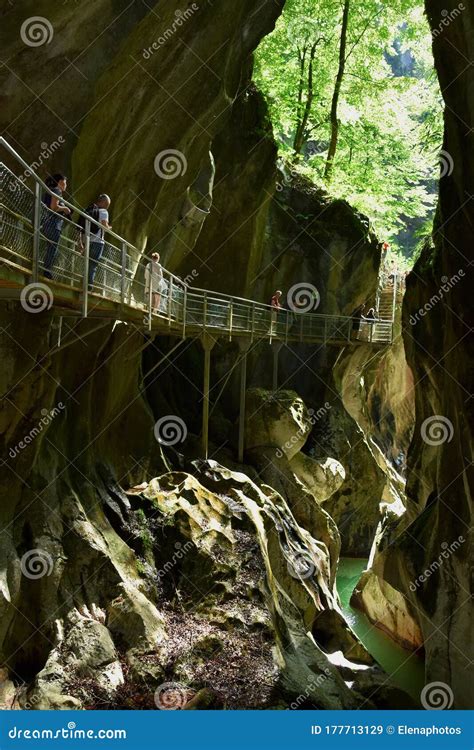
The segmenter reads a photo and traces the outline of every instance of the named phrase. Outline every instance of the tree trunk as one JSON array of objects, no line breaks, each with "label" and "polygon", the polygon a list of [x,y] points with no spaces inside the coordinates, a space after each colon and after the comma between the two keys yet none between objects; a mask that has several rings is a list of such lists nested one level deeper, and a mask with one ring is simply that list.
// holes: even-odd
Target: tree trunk
[{"label": "tree trunk", "polygon": [[333,170],[335,156],[337,148],[339,132],[338,105],[343,78],[345,73],[347,36],[350,4],[350,0],[345,0],[344,7],[341,31],[339,55],[339,64],[332,101],[330,118],[331,124],[331,137],[325,169],[324,177],[327,183],[331,181]]},{"label": "tree trunk", "polygon": [[315,42],[311,47],[308,71],[307,96],[303,114],[298,125],[298,128],[295,136],[294,147],[295,154],[300,154],[307,137],[307,128],[313,102],[314,98],[314,87],[313,83],[314,79],[313,72],[315,55],[318,42]]}]

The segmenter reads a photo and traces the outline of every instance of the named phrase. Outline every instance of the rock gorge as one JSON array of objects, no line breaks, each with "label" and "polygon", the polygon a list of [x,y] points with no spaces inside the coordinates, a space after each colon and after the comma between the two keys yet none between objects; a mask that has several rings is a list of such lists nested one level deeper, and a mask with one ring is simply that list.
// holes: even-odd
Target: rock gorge
[{"label": "rock gorge", "polygon": [[[210,460],[202,459],[199,446],[202,352],[199,342],[184,341],[173,359],[165,359],[177,342],[160,336],[148,341],[142,329],[126,323],[68,322],[60,348],[54,309],[33,316],[16,304],[1,302],[2,440],[0,582],[1,698],[7,706],[42,708],[93,707],[97,700],[110,707],[155,708],[154,690],[172,681],[189,688],[182,708],[390,708],[416,705],[381,671],[346,623],[335,586],[339,555],[371,558],[352,598],[356,606],[396,641],[426,654],[426,683],[441,681],[452,687],[455,708],[473,705],[467,678],[469,654],[472,409],[471,297],[466,277],[450,289],[449,297],[413,326],[410,320],[461,268],[467,277],[472,260],[474,174],[473,85],[473,11],[469,7],[432,45],[446,106],[444,147],[454,160],[454,171],[441,180],[434,236],[410,274],[391,349],[292,346],[280,353],[280,390],[272,395],[272,349],[264,343],[250,352],[244,465],[236,459],[237,373],[229,373],[239,351],[236,343],[221,339],[213,351],[214,398],[230,376],[212,415]],[[252,53],[275,24],[285,0],[177,4],[176,0],[160,2],[159,14],[144,3],[94,2],[78,14],[74,4],[52,5],[41,1],[4,10],[4,29],[9,36],[2,73],[2,119],[6,136],[28,161],[34,161],[44,142],[63,141],[47,168],[67,171],[76,204],[85,206],[99,190],[113,195],[113,227],[147,252],[159,244],[163,265],[200,287],[267,301],[275,288],[315,280],[325,312],[347,314],[375,295],[381,248],[365,216],[280,167],[265,100],[252,83]],[[54,26],[54,43],[38,49],[22,46],[18,33],[24,16],[45,14]],[[156,420],[166,414],[178,414],[187,424],[188,440],[171,450],[160,445],[153,434]],[[22,576],[21,559],[31,549],[45,550],[55,563],[38,581]],[[176,180],[159,179],[154,160],[168,148],[185,155],[186,167]],[[437,415],[450,422],[453,434],[438,446],[424,440],[426,421]],[[52,408],[59,411],[32,444],[12,456],[12,451]],[[412,587],[449,544],[463,540],[429,579]],[[427,15],[434,29],[443,9],[439,0],[427,0]],[[106,30],[101,45],[87,42],[99,20]],[[168,28],[176,29],[173,45],[159,42]],[[403,471],[395,461],[406,454]]]}]

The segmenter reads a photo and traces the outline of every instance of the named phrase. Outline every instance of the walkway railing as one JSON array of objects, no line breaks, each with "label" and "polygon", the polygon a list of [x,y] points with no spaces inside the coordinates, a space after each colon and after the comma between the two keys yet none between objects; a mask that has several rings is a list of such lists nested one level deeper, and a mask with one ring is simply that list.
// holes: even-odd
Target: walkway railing
[{"label": "walkway railing", "polygon": [[[5,140],[0,137],[0,143],[33,183],[33,191],[25,184],[26,179],[13,173],[4,163],[0,163],[1,204],[0,258],[10,267],[28,273],[32,282],[45,282],[59,289],[69,288],[81,293],[78,314],[87,317],[100,306],[100,298],[119,304],[119,309],[110,316],[124,320],[136,316],[137,310],[143,313],[143,322],[150,329],[167,326],[170,331],[185,336],[208,332],[218,335],[241,336],[256,339],[344,344],[353,341],[353,321],[352,317],[296,312],[285,310],[275,311],[268,305],[237,297],[192,287],[164,268],[158,307],[153,310],[151,289],[146,289],[145,268],[150,259],[127,240],[96,222],[93,218],[66,200],[60,199],[72,212],[70,219],[50,210],[43,201],[45,194],[55,195]],[[392,339],[392,316],[386,320],[362,323],[359,340],[376,344],[390,344]],[[94,225],[104,236],[103,251],[98,261]],[[81,216],[84,228],[75,223]],[[44,277],[47,270],[51,278]]]}]

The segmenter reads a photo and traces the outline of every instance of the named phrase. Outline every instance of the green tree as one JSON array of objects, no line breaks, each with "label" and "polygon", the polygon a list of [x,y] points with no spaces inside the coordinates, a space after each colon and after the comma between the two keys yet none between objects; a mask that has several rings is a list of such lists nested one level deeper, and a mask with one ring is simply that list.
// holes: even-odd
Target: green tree
[{"label": "green tree", "polygon": [[442,106],[431,55],[431,39],[421,3],[416,0],[391,0],[390,4],[372,0],[289,0],[273,34],[266,38],[257,52],[255,75],[257,83],[266,95],[282,155],[317,183],[329,183],[333,194],[348,200],[372,218],[376,229],[395,245],[395,249],[410,254],[416,243],[414,224],[424,225],[433,214],[438,172],[437,157],[442,141]]}]

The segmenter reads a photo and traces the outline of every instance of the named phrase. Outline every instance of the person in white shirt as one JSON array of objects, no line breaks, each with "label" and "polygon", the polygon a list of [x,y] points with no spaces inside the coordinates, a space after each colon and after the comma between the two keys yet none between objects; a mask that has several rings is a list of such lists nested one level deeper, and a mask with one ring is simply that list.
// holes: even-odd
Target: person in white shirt
[{"label": "person in white shirt", "polygon": [[151,256],[151,261],[145,266],[145,300],[147,305],[151,295],[151,307],[154,312],[158,312],[160,304],[163,276],[163,272],[160,263],[160,257],[159,253],[155,252]]},{"label": "person in white shirt", "polygon": [[91,224],[91,228],[89,256],[89,276],[88,280],[89,286],[89,290],[93,286],[98,264],[103,254],[105,245],[104,232],[104,228],[111,229],[109,222],[109,214],[108,210],[111,202],[110,196],[101,193],[93,206],[93,212],[88,207],[87,212],[101,225],[100,229],[96,224]]}]

